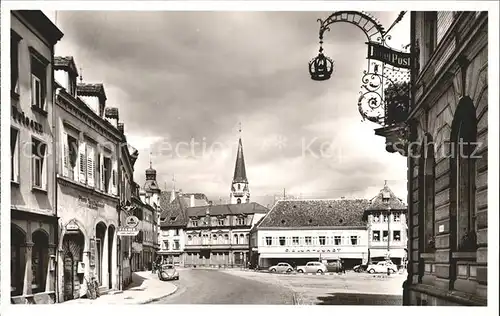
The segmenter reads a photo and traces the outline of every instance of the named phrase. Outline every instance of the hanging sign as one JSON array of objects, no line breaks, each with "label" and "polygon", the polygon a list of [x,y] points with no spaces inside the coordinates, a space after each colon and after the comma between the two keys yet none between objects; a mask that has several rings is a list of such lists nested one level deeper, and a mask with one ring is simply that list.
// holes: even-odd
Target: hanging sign
[{"label": "hanging sign", "polygon": [[140,231],[136,228],[124,227],[118,227],[117,234],[119,236],[137,236],[139,232]]},{"label": "hanging sign", "polygon": [[135,216],[128,216],[126,219],[125,223],[127,227],[132,228],[133,228],[137,227],[139,223],[139,219]]},{"label": "hanging sign", "polygon": [[399,68],[404,68],[409,69],[410,67],[411,54],[394,50],[388,47],[378,43],[372,42],[367,42],[368,46],[368,55],[367,59],[374,59]]},{"label": "hanging sign", "polygon": [[66,233],[78,233],[80,229],[79,225],[73,220],[72,220],[66,224],[65,229],[66,229]]}]

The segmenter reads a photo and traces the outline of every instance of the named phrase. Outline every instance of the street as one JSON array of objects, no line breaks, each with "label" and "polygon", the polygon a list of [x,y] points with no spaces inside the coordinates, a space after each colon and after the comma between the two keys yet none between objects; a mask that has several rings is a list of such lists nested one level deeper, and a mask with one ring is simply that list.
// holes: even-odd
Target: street
[{"label": "street", "polygon": [[275,284],[267,283],[249,279],[215,270],[189,269],[179,270],[180,276],[180,281],[172,281],[178,288],[177,292],[170,296],[156,302],[153,304],[282,304],[289,305],[293,304],[293,291]]},{"label": "street", "polygon": [[381,275],[374,276],[368,274],[348,273],[344,275],[323,276],[309,275],[285,275],[262,273],[240,270],[222,270],[182,269],[180,273],[180,281],[172,281],[178,288],[178,292],[154,303],[157,304],[260,304],[335,305],[402,305],[402,283],[405,277],[404,275],[395,275],[388,277]]}]

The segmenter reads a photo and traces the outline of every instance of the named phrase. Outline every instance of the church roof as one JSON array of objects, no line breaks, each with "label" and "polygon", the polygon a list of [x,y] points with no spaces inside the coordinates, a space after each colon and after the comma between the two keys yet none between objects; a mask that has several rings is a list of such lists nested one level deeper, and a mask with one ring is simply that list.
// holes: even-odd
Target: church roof
[{"label": "church roof", "polygon": [[197,217],[206,215],[208,209],[210,216],[225,215],[252,214],[259,213],[264,214],[270,211],[265,207],[255,202],[250,202],[252,203],[233,204],[213,205],[197,207],[190,207],[186,209],[186,213],[188,217]]},{"label": "church roof", "polygon": [[[403,201],[396,196],[389,187],[385,184],[383,188],[380,191],[375,197],[371,199],[371,205],[367,209],[367,211],[378,211],[376,210],[385,211],[389,209],[393,210],[404,210],[408,208],[403,202]],[[389,199],[385,201],[384,199]]]},{"label": "church roof", "polygon": [[278,201],[261,222],[258,227],[260,228],[273,227],[285,228],[306,227],[366,227],[366,223],[363,220],[363,213],[371,203],[366,199],[329,199],[327,200],[288,200]]},{"label": "church roof", "polygon": [[239,182],[240,183],[248,183],[246,172],[244,159],[242,142],[241,137],[239,140],[237,156],[235,167],[234,175],[233,179],[233,183]]}]

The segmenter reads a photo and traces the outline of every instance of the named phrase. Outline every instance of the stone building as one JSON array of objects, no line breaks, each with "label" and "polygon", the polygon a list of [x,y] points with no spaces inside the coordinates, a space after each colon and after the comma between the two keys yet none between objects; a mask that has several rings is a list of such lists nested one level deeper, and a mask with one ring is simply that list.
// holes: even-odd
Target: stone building
[{"label": "stone building", "polygon": [[342,259],[348,268],[358,264],[367,263],[369,258],[368,247],[368,237],[366,221],[362,218],[364,212],[370,205],[370,201],[363,199],[350,200],[346,199],[333,199],[315,200],[310,199],[306,200],[282,200],[277,202],[269,212],[256,226],[252,231],[250,247],[252,250],[251,265],[266,268],[281,262],[287,262],[294,266],[305,265],[308,261],[337,260]]},{"label": "stone building", "polygon": [[380,261],[389,259],[398,265],[404,266],[407,259],[407,207],[392,191],[386,184],[370,202],[370,206],[365,211],[363,216],[367,223],[369,257],[371,261]]},{"label": "stone building", "polygon": [[55,109],[53,101],[54,53],[54,46],[64,35],[40,10],[11,11],[11,144],[11,294],[11,302],[16,303],[39,303],[56,302],[56,270],[58,235],[58,213],[56,206],[55,152],[60,148],[55,145]]},{"label": "stone building", "polygon": [[414,56],[412,63],[412,103],[408,121],[410,125],[410,145],[408,149],[409,213],[409,248],[410,258],[404,300],[408,305],[487,305],[488,204],[487,200],[488,182],[488,12],[411,12],[411,40]]},{"label": "stone building", "polygon": [[[107,107],[105,90],[103,84],[93,84],[77,83],[77,69],[73,57],[54,57],[56,86],[55,102],[56,106],[56,135],[58,147],[55,153],[57,164],[57,203],[59,227],[57,266],[58,282],[58,302],[66,301],[79,298],[87,294],[87,282],[94,278],[99,282],[101,292],[119,288],[119,266],[117,232],[119,225],[119,216],[118,211],[120,203],[118,166],[121,142],[123,135],[117,127],[118,122],[117,109]],[[110,112],[117,114],[107,116]]]}]

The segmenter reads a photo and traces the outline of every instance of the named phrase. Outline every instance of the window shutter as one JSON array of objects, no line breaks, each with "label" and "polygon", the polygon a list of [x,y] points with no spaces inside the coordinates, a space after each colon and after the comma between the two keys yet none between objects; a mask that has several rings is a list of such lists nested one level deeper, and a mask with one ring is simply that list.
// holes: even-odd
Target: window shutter
[{"label": "window shutter", "polygon": [[32,73],[31,78],[31,105],[36,105],[36,78]]},{"label": "window shutter", "polygon": [[104,156],[102,152],[100,152],[99,155],[99,161],[100,167],[99,165],[100,175],[100,190],[103,191],[105,190],[105,186],[104,185],[105,181],[104,170]]},{"label": "window shutter", "polygon": [[112,193],[113,195],[117,195],[117,160],[115,156],[114,159],[112,161],[112,186],[111,184],[112,189]]},{"label": "window shutter", "polygon": [[62,174],[64,177],[68,177],[69,171],[69,154],[68,137],[67,133],[63,130],[61,134],[62,150],[61,154],[62,156],[61,163],[62,161]]},{"label": "window shutter", "polygon": [[40,165],[41,171],[41,185],[42,189],[47,190],[47,157],[49,157],[48,148],[46,145],[44,153],[45,157],[41,157],[40,161],[41,167]]},{"label": "window shutter", "polygon": [[94,162],[95,158],[94,153],[94,148],[92,147],[88,147],[87,150],[87,181],[88,185],[93,187],[95,183],[95,179]]},{"label": "window shutter", "polygon": [[87,163],[86,156],[86,146],[85,142],[81,141],[79,147],[79,178],[80,182],[85,183],[86,177],[86,161]]}]

